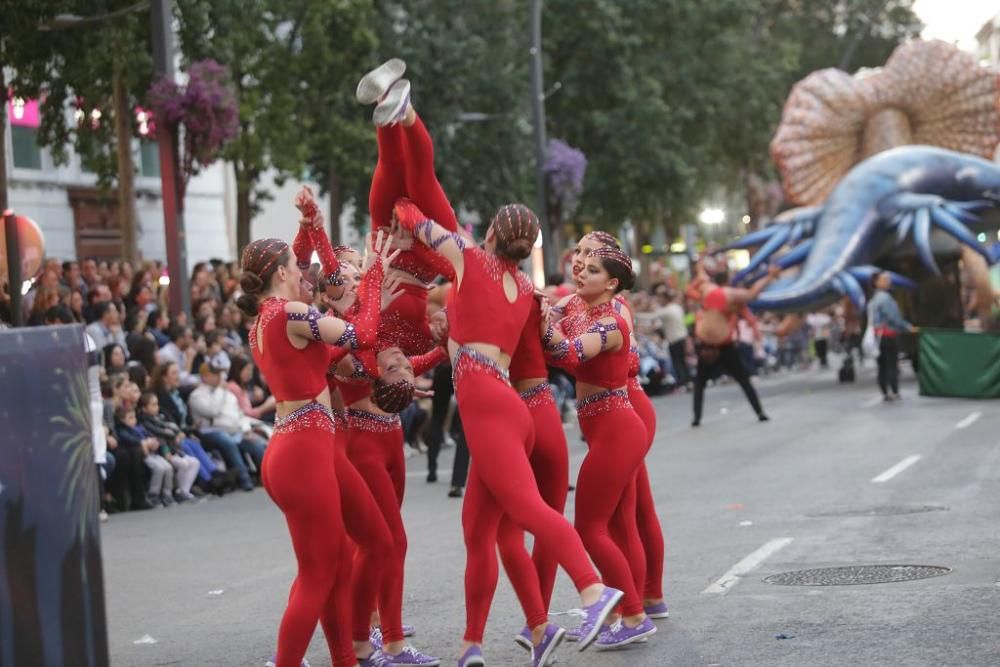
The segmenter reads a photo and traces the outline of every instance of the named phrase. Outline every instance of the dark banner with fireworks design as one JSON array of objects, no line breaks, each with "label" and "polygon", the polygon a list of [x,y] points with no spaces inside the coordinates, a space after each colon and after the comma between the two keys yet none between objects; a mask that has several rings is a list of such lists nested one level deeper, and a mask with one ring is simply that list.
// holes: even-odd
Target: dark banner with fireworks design
[{"label": "dark banner with fireworks design", "polygon": [[94,457],[84,335],[81,325],[0,331],[0,667],[53,666],[104,666],[109,663],[98,518],[99,482]]}]

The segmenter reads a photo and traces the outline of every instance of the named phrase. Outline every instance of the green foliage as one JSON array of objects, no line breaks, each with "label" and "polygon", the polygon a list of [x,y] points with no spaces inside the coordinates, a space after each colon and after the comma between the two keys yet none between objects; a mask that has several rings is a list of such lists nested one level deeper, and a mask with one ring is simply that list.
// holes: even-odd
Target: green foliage
[{"label": "green foliage", "polygon": [[[38,26],[52,24],[55,15],[67,13],[90,17],[104,15],[134,4],[125,0],[110,2],[95,0],[76,2],[52,0],[3,0],[0,4],[0,59],[13,73],[7,82],[17,96],[40,99],[41,124],[38,137],[39,144],[49,147],[56,164],[66,164],[71,146],[81,157],[85,168],[97,174],[101,185],[110,186],[117,177],[117,166],[112,97],[112,81],[116,73],[122,78],[131,109],[149,87],[152,71],[149,19],[148,11],[132,12],[98,23],[83,24],[63,30],[41,31]],[[79,107],[88,119],[95,108],[101,115],[99,123],[77,122],[74,113]]]}]

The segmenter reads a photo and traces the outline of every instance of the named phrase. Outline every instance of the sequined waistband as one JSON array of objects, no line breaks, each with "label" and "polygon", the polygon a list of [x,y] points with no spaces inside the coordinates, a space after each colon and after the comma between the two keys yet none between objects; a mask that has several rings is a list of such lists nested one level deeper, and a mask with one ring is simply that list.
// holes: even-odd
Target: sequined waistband
[{"label": "sequined waistband", "polygon": [[331,432],[335,432],[335,418],[329,407],[314,401],[300,407],[283,417],[275,420],[274,427],[274,434],[290,433],[310,429],[322,429]]},{"label": "sequined waistband", "polygon": [[340,410],[334,409],[332,412],[333,419],[337,429],[347,429],[349,425],[347,415],[345,410]]},{"label": "sequined waistband", "polygon": [[347,418],[351,429],[372,432],[389,432],[401,428],[401,421],[398,414],[390,415],[383,415],[357,409],[349,409],[347,412]]},{"label": "sequined waistband", "polygon": [[529,408],[533,408],[548,404],[554,404],[555,402],[550,383],[544,382],[519,394],[521,398]]},{"label": "sequined waistband", "polygon": [[472,348],[462,346],[458,348],[453,365],[453,382],[456,388],[465,376],[471,373],[488,375],[510,386],[509,371],[481,352]]},{"label": "sequined waistband", "polygon": [[632,409],[627,390],[621,389],[610,389],[593,394],[577,401],[577,413],[579,418],[591,417],[615,409]]},{"label": "sequined waistband", "polygon": [[644,391],[640,382],[637,376],[629,376],[627,383],[627,389],[630,391]]}]

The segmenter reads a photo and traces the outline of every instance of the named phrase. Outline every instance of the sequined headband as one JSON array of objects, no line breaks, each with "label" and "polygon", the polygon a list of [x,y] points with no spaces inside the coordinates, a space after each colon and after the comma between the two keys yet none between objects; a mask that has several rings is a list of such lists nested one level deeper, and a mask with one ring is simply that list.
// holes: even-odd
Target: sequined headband
[{"label": "sequined headband", "polygon": [[[288,244],[281,240],[274,238],[257,240],[248,245],[243,254],[242,263],[243,268],[253,272],[262,279],[265,274],[284,252],[288,249]],[[257,264],[274,248],[279,248],[266,263],[263,267],[257,268]]]},{"label": "sequined headband", "polygon": [[602,230],[595,230],[585,235],[593,238],[600,243],[605,246],[617,248],[620,248],[620,244],[614,236],[609,233]]},{"label": "sequined headband", "polygon": [[602,260],[602,262],[608,260],[622,265],[632,272],[632,265],[631,258],[619,248],[611,246],[604,246],[595,249],[591,252],[591,256]]}]

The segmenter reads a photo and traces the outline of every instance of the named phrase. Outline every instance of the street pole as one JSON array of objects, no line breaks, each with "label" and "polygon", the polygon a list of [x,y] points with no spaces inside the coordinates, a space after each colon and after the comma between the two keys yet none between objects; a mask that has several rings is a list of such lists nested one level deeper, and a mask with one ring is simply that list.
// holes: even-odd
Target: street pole
[{"label": "street pole", "polygon": [[134,168],[131,147],[131,138],[129,112],[123,79],[117,70],[113,75],[113,99],[118,169],[119,217],[122,236],[122,258],[134,265],[137,259],[136,226],[136,218],[134,202]]},{"label": "street pole", "polygon": [[532,114],[534,130],[536,184],[537,194],[536,213],[540,221],[543,257],[546,277],[557,272],[559,248],[553,247],[553,241],[547,208],[546,179],[544,170],[546,150],[546,144],[543,75],[542,40],[542,0],[531,0],[530,14],[531,56],[531,80]]},{"label": "street pole", "polygon": [[[182,203],[178,197],[177,140],[173,129],[159,124],[157,128],[164,218],[164,226],[169,276],[169,300],[171,313],[175,315],[180,312],[190,313],[190,295],[187,263],[186,242]],[[174,76],[170,0],[153,0],[151,4],[151,21],[154,69],[156,75],[173,79]]]},{"label": "street pole", "polygon": [[22,273],[20,243],[19,231],[16,218],[12,210],[3,210],[8,270],[8,287],[10,294],[11,322],[14,327],[23,326],[22,299]]}]

